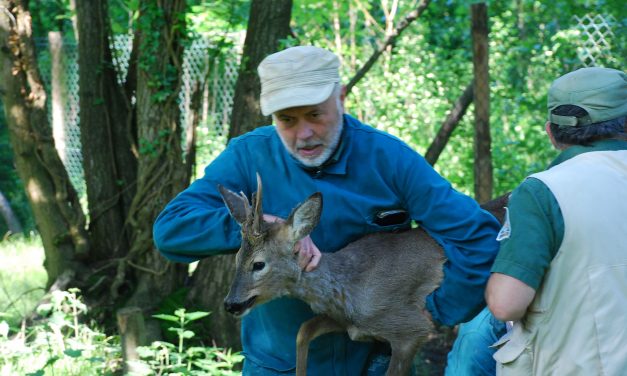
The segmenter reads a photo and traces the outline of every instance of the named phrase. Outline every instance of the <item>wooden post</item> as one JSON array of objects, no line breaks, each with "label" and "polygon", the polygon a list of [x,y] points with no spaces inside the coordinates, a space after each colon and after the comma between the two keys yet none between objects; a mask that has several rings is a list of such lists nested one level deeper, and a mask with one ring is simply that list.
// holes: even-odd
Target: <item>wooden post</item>
[{"label": "wooden post", "polygon": [[475,199],[479,202],[488,202],[492,196],[493,177],[491,155],[491,141],[489,121],[490,110],[489,105],[489,75],[488,52],[488,24],[487,7],[485,3],[471,4],[472,22],[473,62],[475,83],[474,88],[475,118],[474,155],[474,181]]},{"label": "wooden post", "polygon": [[124,374],[132,373],[138,371],[138,364],[136,363],[139,359],[136,348],[140,346],[146,345],[146,334],[142,310],[137,307],[128,307],[117,310],[117,321],[120,334],[120,338],[122,346],[122,352],[124,363]]}]

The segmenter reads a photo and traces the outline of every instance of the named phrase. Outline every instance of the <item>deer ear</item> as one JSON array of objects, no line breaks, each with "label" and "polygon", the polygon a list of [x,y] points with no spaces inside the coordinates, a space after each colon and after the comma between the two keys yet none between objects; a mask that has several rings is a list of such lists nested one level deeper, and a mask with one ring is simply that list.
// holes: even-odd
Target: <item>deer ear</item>
[{"label": "deer ear", "polygon": [[296,207],[290,215],[286,222],[291,231],[291,235],[295,241],[299,240],[310,234],[318,224],[322,210],[322,194],[318,192],[310,196],[307,200]]},{"label": "deer ear", "polygon": [[218,189],[221,195],[224,202],[233,218],[241,225],[245,223],[247,219],[251,212],[251,208],[248,201],[247,197],[243,193],[237,194],[221,185],[218,185]]}]

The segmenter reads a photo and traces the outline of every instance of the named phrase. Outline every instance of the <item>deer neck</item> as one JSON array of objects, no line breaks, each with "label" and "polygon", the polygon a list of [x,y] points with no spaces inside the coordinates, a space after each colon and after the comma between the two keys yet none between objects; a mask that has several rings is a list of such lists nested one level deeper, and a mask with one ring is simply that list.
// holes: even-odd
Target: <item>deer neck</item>
[{"label": "deer neck", "polygon": [[310,272],[302,271],[300,277],[295,283],[293,287],[293,296],[302,300],[309,304],[312,309],[315,313],[323,313],[328,315],[338,321],[345,321],[347,318],[347,313],[350,309],[350,304],[342,273],[333,269],[333,254],[324,254],[317,268]]}]

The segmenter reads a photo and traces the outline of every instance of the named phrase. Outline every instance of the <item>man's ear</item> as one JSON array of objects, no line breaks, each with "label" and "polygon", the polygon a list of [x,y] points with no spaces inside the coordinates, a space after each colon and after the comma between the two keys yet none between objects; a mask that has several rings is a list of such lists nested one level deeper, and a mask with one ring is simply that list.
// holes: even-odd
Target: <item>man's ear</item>
[{"label": "man's ear", "polygon": [[346,85],[342,85],[340,90],[340,94],[339,96],[340,102],[342,109],[342,113],[345,113],[345,101],[347,90],[347,89]]},{"label": "man's ear", "polygon": [[550,121],[547,121],[545,124],[545,130],[552,144],[555,148],[560,150],[563,149],[563,145],[562,145],[558,142],[555,139],[551,129],[551,125]]},{"label": "man's ear", "polygon": [[322,212],[322,194],[318,192],[312,195],[304,202],[295,208],[288,218],[286,222],[290,236],[295,242],[302,239],[311,233],[318,223]]}]

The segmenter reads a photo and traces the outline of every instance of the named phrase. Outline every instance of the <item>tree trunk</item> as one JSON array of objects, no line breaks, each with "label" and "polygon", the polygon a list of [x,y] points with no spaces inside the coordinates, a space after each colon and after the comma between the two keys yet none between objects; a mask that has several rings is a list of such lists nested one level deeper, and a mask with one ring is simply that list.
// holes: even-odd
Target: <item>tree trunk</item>
[{"label": "tree trunk", "polygon": [[81,138],[83,161],[90,217],[89,232],[92,249],[91,257],[95,260],[105,260],[124,256],[129,248],[128,230],[125,226],[125,221],[135,189],[137,162],[133,152],[135,136],[132,132],[133,128],[129,121],[130,99],[126,98],[117,77],[112,61],[109,39],[110,32],[107,0],[77,1],[77,20],[80,37],[78,45],[80,117]]},{"label": "tree trunk", "polygon": [[85,220],[77,195],[55,148],[46,107],[46,95],[36,62],[31,27],[31,21],[27,1],[12,1],[0,0],[0,89],[18,173],[23,182],[44,247],[46,260],[44,264],[48,274],[47,286],[51,286],[62,273],[77,269],[77,258],[87,257],[89,252],[87,237],[84,230]]},{"label": "tree trunk", "polygon": [[[241,67],[236,85],[229,138],[237,136],[264,124],[269,124],[269,119],[261,115],[259,102],[260,84],[256,68],[266,56],[277,51],[280,40],[288,37],[291,33],[289,26],[292,4],[292,0],[253,0],[251,5]],[[200,262],[194,274],[194,283],[189,298],[205,310],[211,311],[210,330],[212,336],[220,346],[240,348],[239,322],[225,311],[222,302],[228,291],[234,271],[234,255],[224,255],[205,259]]]},{"label": "tree trunk", "polygon": [[206,87],[206,80],[202,79],[197,81],[192,89],[191,96],[191,101],[189,111],[191,121],[187,124],[187,128],[185,131],[185,146],[184,150],[186,171],[185,177],[185,181],[191,181],[193,176],[195,175],[196,149],[196,139],[197,141],[196,131],[201,121],[202,102],[204,91]]},{"label": "tree trunk", "polygon": [[262,115],[259,102],[260,88],[260,82],[257,72],[258,65],[266,56],[277,51],[279,46],[279,40],[287,38],[291,33],[289,23],[291,18],[292,0],[253,0],[251,3],[247,31],[239,73],[235,88],[233,108],[229,133],[229,139],[250,131],[261,125],[270,124],[270,118]]},{"label": "tree trunk", "polygon": [[[181,85],[183,42],[185,35],[185,0],[142,1],[140,5],[139,26],[129,68],[128,82],[121,87],[112,63],[109,41],[108,5],[106,0],[77,1],[79,40],[81,134],[90,212],[90,238],[96,246],[91,251],[85,228],[85,216],[55,147],[46,111],[46,96],[37,68],[31,34],[30,16],[27,12],[27,1],[20,2],[0,0],[0,95],[4,104],[18,173],[24,184],[45,249],[48,286],[63,289],[70,285],[80,286],[91,304],[106,304],[102,319],[107,321],[114,307],[137,306],[149,313],[174,290],[182,285],[187,272],[186,266],[167,262],[154,247],[152,239],[152,223],[164,206],[187,184],[181,145],[182,135],[178,97]],[[158,338],[159,326],[147,320],[147,339]],[[134,108],[129,99],[133,94],[137,100]]]},{"label": "tree trunk", "polygon": [[22,227],[18,219],[15,215],[11,207],[9,202],[6,198],[4,194],[0,190],[0,214],[5,221],[9,232],[9,234],[13,234],[22,233],[23,231]]},{"label": "tree trunk", "polygon": [[493,176],[491,154],[491,141],[489,121],[490,110],[489,103],[489,76],[488,53],[488,23],[487,6],[484,2],[471,5],[472,13],[473,61],[475,82],[474,89],[475,117],[474,156],[474,181],[475,199],[479,202],[488,202],[492,196]]},{"label": "tree trunk", "polygon": [[[180,112],[177,99],[180,91],[183,53],[183,41],[185,34],[185,0],[160,1],[158,6],[154,1],[147,0],[140,2],[137,81],[137,124],[139,144],[139,156],[137,188],[127,219],[131,229],[131,247],[129,253],[118,263],[118,273],[112,287],[113,297],[125,290],[125,284],[132,283],[132,295],[125,305],[141,307],[146,311],[155,308],[160,301],[183,283],[187,271],[185,265],[168,262],[155,249],[152,238],[152,225],[157,215],[164,207],[186,184],[182,148],[183,133],[180,120]],[[149,331],[148,336],[154,338]]]}]

